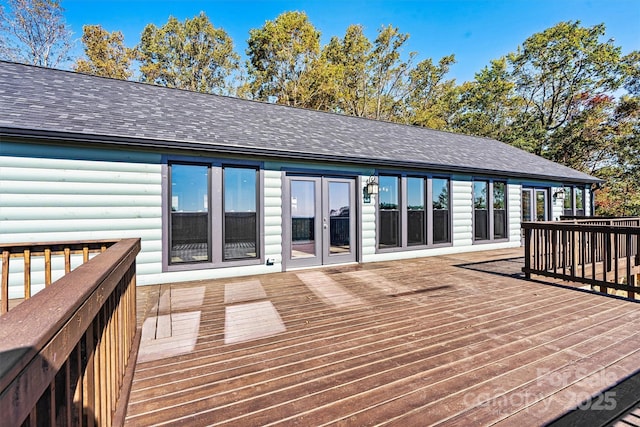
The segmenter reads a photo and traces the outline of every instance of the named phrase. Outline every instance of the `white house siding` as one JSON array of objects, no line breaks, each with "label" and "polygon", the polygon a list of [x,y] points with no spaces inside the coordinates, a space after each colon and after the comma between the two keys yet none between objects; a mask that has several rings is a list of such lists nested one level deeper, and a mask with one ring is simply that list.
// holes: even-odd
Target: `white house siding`
[{"label": "white house siding", "polygon": [[471,246],[473,242],[473,193],[471,177],[459,176],[452,176],[451,202],[452,218],[452,242],[454,247],[465,246]]},{"label": "white house siding", "polygon": [[509,182],[508,185],[508,201],[507,206],[508,212],[508,216],[509,238],[510,242],[516,242],[520,243],[521,239],[521,218],[522,214],[521,210],[522,196],[521,185]]},{"label": "white house siding", "polygon": [[264,170],[264,251],[265,261],[268,260],[281,269],[282,261],[282,233],[283,229],[282,218],[282,173],[278,170]]},{"label": "white house siding", "polygon": [[563,186],[554,186],[551,187],[549,196],[551,201],[552,213],[550,219],[554,221],[560,220],[560,218],[564,213],[564,200],[560,198],[553,197],[557,192],[563,190]]},{"label": "white house siding", "polygon": [[[370,198],[370,202],[365,203],[363,198],[360,206],[361,208],[361,251],[363,262],[374,256],[376,251],[376,207],[378,202],[377,195],[372,195]],[[361,195],[366,184],[368,176],[360,176],[360,186],[358,187]]]},{"label": "white house siding", "polygon": [[[137,271],[140,278],[161,271],[161,256],[162,252],[161,233],[162,229],[160,155],[156,154],[94,149],[18,144],[2,142],[0,152],[0,242],[4,243],[107,239],[138,237],[142,238],[142,250],[137,259]],[[10,269],[11,297],[19,297],[22,293],[21,286],[23,277],[22,262],[16,259]],[[40,290],[44,281],[44,262],[35,258],[32,266],[33,290]],[[53,260],[53,278],[61,277],[64,269],[62,256]],[[73,258],[73,267],[80,263],[80,256]]]}]

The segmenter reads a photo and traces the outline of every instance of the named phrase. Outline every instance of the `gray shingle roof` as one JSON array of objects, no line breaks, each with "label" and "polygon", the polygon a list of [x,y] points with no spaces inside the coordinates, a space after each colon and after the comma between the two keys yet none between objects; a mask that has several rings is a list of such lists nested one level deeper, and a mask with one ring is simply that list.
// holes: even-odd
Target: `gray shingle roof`
[{"label": "gray shingle roof", "polygon": [[579,182],[598,182],[596,178],[552,162],[495,140],[341,115],[166,88],[145,84],[96,77],[70,72],[4,62],[0,62],[0,136],[15,135],[122,144],[144,145],[161,148],[175,148],[258,154],[296,159],[313,159],[360,163],[382,167],[407,167],[537,178]]}]

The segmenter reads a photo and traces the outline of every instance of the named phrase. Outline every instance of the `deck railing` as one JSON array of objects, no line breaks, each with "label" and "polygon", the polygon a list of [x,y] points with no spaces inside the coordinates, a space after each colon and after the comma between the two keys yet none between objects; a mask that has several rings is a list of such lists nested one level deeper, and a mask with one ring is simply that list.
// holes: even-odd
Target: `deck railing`
[{"label": "deck railing", "polygon": [[636,298],[640,291],[638,287],[638,276],[640,272],[640,218],[601,219],[596,217],[589,219],[570,220],[551,222],[526,222],[522,224],[525,240],[525,265],[523,271],[528,279],[533,274],[588,284],[597,288],[601,292],[607,293],[611,290],[626,292],[628,298]]},{"label": "deck railing", "polygon": [[82,263],[86,263],[92,254],[103,252],[117,241],[111,240],[94,240],[92,241],[76,241],[60,242],[0,244],[0,253],[2,257],[2,272],[0,284],[0,314],[3,314],[9,310],[10,298],[9,292],[11,267],[22,267],[24,274],[22,282],[22,294],[15,300],[26,300],[32,296],[32,271],[33,267],[41,268],[44,275],[44,285],[49,286],[52,282],[52,272],[56,272],[53,265],[57,257],[63,262],[64,274],[70,273],[72,266],[72,255],[82,255]]},{"label": "deck railing", "polygon": [[[140,249],[140,239],[124,239],[111,246],[0,317],[0,425],[78,425],[82,426],[111,425],[121,419],[128,396],[128,384],[124,373],[131,370],[130,355],[135,348],[136,326],[136,279],[135,258]],[[40,250],[31,248],[30,255]]]}]

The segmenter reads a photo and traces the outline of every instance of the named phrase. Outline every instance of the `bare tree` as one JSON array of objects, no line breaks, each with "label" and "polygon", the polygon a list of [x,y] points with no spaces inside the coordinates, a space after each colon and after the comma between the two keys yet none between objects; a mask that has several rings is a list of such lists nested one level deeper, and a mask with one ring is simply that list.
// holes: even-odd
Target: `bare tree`
[{"label": "bare tree", "polygon": [[59,0],[7,0],[7,9],[0,5],[0,59],[2,59],[47,67],[56,67],[62,62],[69,60],[68,53],[71,47],[71,41],[72,33],[67,27],[63,14],[64,9],[62,8]]}]

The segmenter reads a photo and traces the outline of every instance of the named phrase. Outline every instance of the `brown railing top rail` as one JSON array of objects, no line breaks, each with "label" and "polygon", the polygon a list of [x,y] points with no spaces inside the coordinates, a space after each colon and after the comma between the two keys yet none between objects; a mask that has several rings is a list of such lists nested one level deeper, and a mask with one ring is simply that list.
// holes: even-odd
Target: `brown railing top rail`
[{"label": "brown railing top rail", "polygon": [[0,252],[8,251],[13,254],[19,254],[20,257],[25,250],[30,250],[32,255],[40,255],[47,249],[53,252],[63,252],[65,248],[69,248],[73,250],[82,251],[83,248],[87,247],[93,251],[99,251],[103,247],[108,247],[116,243],[119,240],[109,239],[104,240],[72,241],[38,242],[1,243],[0,244]]},{"label": "brown railing top rail", "polygon": [[565,222],[522,222],[521,227],[526,230],[529,229],[554,230],[579,231],[586,232],[612,232],[636,235],[640,233],[640,226],[618,225],[600,224]]},{"label": "brown railing top rail", "polygon": [[[83,333],[87,326],[124,273],[135,260],[136,255],[140,250],[140,239],[123,239],[112,245],[108,250],[59,279],[54,286],[50,286],[33,296],[28,302],[22,303],[0,317],[0,394],[9,385],[55,335],[59,333],[67,323],[72,327],[64,332],[72,336],[75,332]],[[88,316],[78,316],[76,324],[69,322],[82,306],[89,303],[87,308],[92,315]],[[73,341],[75,337],[69,336],[69,342]]]}]

